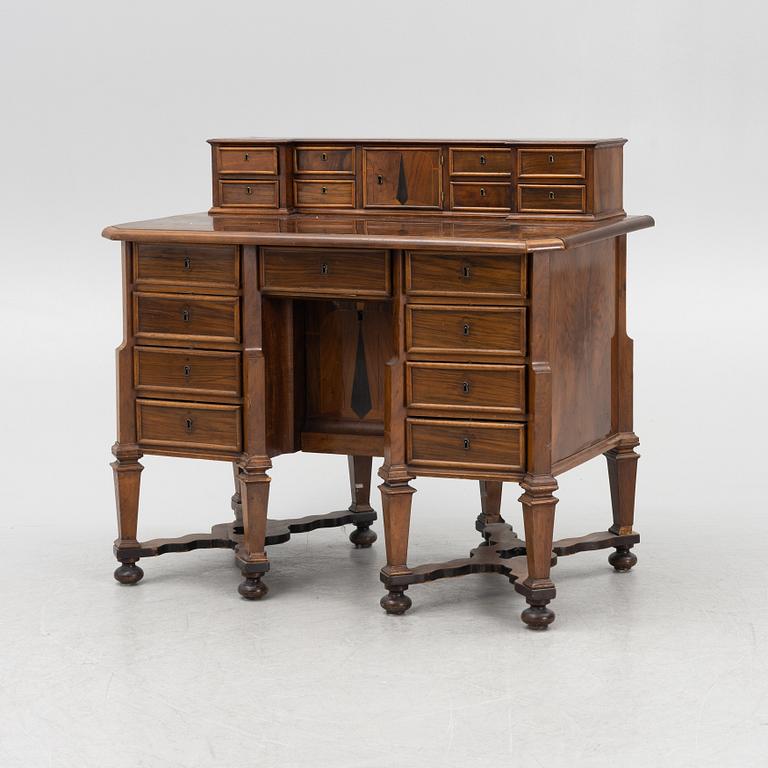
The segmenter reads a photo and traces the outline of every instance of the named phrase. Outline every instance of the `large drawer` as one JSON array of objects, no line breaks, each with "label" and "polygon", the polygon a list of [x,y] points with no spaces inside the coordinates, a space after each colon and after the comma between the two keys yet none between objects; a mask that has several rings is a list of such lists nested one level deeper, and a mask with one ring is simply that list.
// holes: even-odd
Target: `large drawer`
[{"label": "large drawer", "polygon": [[525,307],[490,307],[418,305],[406,306],[406,340],[408,354],[439,354],[449,358],[455,354],[468,357],[507,356],[525,356]]},{"label": "large drawer", "polygon": [[190,288],[194,289],[207,288],[237,289],[239,285],[239,256],[237,247],[229,245],[189,245],[172,243],[166,244],[143,243],[135,245],[134,272],[134,285],[142,288],[156,285],[164,287],[172,285],[179,289]]},{"label": "large drawer", "polygon": [[367,297],[388,297],[391,291],[390,263],[389,252],[382,250],[263,247],[261,251],[260,265],[261,291],[266,294],[301,296],[342,296],[346,298]]},{"label": "large drawer", "polygon": [[138,338],[171,340],[240,343],[239,299],[235,297],[152,293],[136,292],[134,296],[134,332]]},{"label": "large drawer", "polygon": [[185,448],[232,452],[239,452],[242,446],[241,407],[233,405],[200,404],[138,399],[136,403],[136,418],[138,442],[140,446],[179,449]]},{"label": "large drawer", "polygon": [[410,465],[417,466],[498,471],[521,471],[525,466],[525,424],[495,422],[418,419],[407,419],[407,460]]},{"label": "large drawer", "polygon": [[487,365],[427,362],[408,362],[406,366],[407,374],[407,404],[409,409],[454,412],[472,412],[492,414],[496,417],[512,417],[522,415],[525,409],[525,365]]},{"label": "large drawer", "polygon": [[446,296],[470,299],[484,298],[497,299],[519,299],[525,297],[525,255],[466,254],[411,251],[407,253],[406,270],[406,290],[409,296]]},{"label": "large drawer", "polygon": [[233,397],[239,397],[241,393],[241,365],[239,352],[225,352],[201,350],[186,350],[157,347],[139,347],[134,348],[134,375],[136,392],[143,393],[150,391],[160,393],[171,392],[177,395]]}]

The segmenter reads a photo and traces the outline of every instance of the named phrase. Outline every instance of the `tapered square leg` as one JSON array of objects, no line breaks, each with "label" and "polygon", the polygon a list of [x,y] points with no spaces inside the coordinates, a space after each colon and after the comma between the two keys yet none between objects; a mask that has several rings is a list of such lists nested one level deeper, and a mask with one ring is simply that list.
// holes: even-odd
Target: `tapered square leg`
[{"label": "tapered square leg", "polygon": [[[613,521],[610,531],[617,535],[624,535],[633,533],[637,464],[640,455],[633,449],[640,442],[632,435],[633,439],[623,443],[605,454],[607,460],[612,507]],[[618,572],[628,572],[637,562],[637,557],[628,546],[618,546],[609,557],[609,562]]]},{"label": "tapered square leg", "polygon": [[116,459],[112,464],[115,487],[118,533],[118,537],[114,543],[114,554],[121,564],[114,572],[115,579],[122,584],[129,585],[138,583],[144,576],[143,569],[137,565],[138,558],[133,554],[128,554],[131,550],[135,553],[139,546],[137,539],[137,530],[140,484],[140,477],[143,467],[138,460],[142,455],[138,450],[122,448],[117,444],[112,448]]},{"label": "tapered square leg", "polygon": [[380,605],[388,614],[397,615],[404,614],[413,603],[405,593],[407,587],[393,583],[392,578],[409,574],[410,570],[407,565],[407,556],[412,496],[416,490],[405,481],[387,481],[379,486],[382,497],[382,507],[386,545],[387,565],[381,570],[381,578],[389,592],[380,600]]},{"label": "tapered square leg", "polygon": [[[350,511],[356,514],[363,513],[369,513],[373,511],[370,502],[370,494],[372,463],[372,456],[357,456],[349,455],[348,463],[351,497]],[[355,522],[355,530],[351,532],[349,538],[356,548],[369,548],[377,539],[377,534],[370,529],[370,522]]]},{"label": "tapered square leg", "polygon": [[236,561],[245,577],[237,589],[243,598],[252,600],[261,599],[267,594],[268,588],[262,581],[263,574],[269,570],[269,563],[265,550],[269,488],[270,478],[265,471],[272,465],[267,458],[260,464],[253,463],[240,468],[240,490],[242,510],[243,538],[236,551]]}]

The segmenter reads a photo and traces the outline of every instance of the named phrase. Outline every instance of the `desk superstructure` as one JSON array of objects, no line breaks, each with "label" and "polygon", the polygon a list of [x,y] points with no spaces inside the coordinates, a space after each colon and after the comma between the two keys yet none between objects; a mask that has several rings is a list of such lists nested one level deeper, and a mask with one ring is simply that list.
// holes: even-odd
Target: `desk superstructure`
[{"label": "desk superstructure", "polygon": [[[357,547],[369,547],[376,539],[369,496],[372,456],[385,457],[380,473],[387,562],[381,573],[387,592],[381,602],[387,613],[404,613],[411,605],[408,586],[444,577],[491,570],[506,575],[529,604],[521,616],[530,628],[545,628],[553,621],[551,567],[562,556],[589,549],[612,548],[610,563],[623,572],[635,565],[633,521],[637,439],[632,425],[632,345],[625,328],[626,234],[653,225],[650,216],[627,216],[622,209],[622,139],[577,141],[371,141],[212,139],[213,201],[209,212],[108,227],[104,236],[123,241],[124,339],[118,350],[118,439],[113,449],[118,515],[117,580],[128,585],[142,579],[139,558],[206,547],[231,547],[245,578],[238,589],[245,598],[265,595],[266,547],[288,539],[291,533],[344,524],[354,525],[350,538]],[[140,462],[143,453],[231,461],[235,469],[234,519],[203,534],[140,542],[137,538]],[[483,542],[466,558],[416,567],[406,560],[414,478],[422,475],[479,480],[481,509],[475,524]],[[348,455],[352,500],[347,510],[289,520],[267,519],[270,458],[297,450]],[[607,456],[613,517],[605,531],[553,542],[557,475],[601,454]],[[499,515],[503,482],[521,484],[525,541]]]}]

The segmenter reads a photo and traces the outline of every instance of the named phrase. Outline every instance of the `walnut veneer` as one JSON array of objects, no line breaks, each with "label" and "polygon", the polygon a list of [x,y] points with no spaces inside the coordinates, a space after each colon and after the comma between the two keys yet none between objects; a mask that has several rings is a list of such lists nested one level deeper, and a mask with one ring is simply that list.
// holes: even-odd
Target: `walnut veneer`
[{"label": "walnut veneer", "polygon": [[[238,590],[247,599],[265,595],[266,547],[286,540],[295,532],[351,523],[353,544],[368,548],[375,540],[370,493],[371,456],[385,457],[380,472],[387,562],[380,575],[388,591],[381,603],[388,613],[401,614],[412,604],[405,590],[413,584],[474,572],[493,571],[505,574],[529,603],[521,618],[530,628],[544,629],[553,621],[551,568],[558,557],[589,549],[614,548],[609,562],[621,572],[635,565],[634,495],[638,440],[632,425],[632,345],[625,328],[626,234],[654,224],[648,216],[625,216],[622,207],[622,139],[602,141],[213,140],[213,206],[209,212],[108,227],[103,235],[123,242],[124,341],[117,351],[118,437],[113,449],[118,521],[116,578],[127,585],[141,580],[140,558],[206,547],[233,548],[244,578]],[[235,469],[234,521],[214,526],[211,533],[140,542],[136,536],[142,454],[230,461]],[[483,542],[467,558],[420,566],[409,565],[407,554],[413,482],[418,475],[479,480],[481,511],[475,523]],[[342,511],[276,522],[267,518],[271,457],[300,450],[348,455],[352,504]],[[611,527],[579,538],[553,541],[558,474],[601,454],[607,457],[613,514]],[[520,483],[525,540],[519,538],[499,514],[504,482]]]}]

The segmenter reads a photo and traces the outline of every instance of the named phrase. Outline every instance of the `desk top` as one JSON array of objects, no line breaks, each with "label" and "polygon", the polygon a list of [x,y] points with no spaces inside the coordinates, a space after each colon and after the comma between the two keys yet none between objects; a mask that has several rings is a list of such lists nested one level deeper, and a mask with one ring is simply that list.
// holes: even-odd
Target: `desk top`
[{"label": "desk top", "polygon": [[357,247],[459,251],[468,249],[511,253],[570,248],[654,226],[651,216],[625,216],[597,221],[558,221],[524,222],[501,219],[457,219],[446,216],[402,215],[388,217],[380,215],[368,216],[291,214],[283,216],[215,215],[201,212],[109,226],[102,233],[104,237],[113,240],[141,242],[221,243],[226,244],[263,245]]}]

